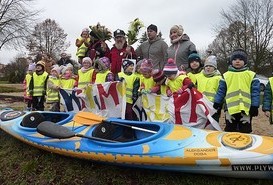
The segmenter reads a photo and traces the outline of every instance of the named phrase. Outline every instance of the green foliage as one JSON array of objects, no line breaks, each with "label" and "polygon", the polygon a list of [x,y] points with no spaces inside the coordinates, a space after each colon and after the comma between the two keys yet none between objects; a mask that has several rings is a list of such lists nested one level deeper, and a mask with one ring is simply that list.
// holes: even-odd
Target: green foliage
[{"label": "green foliage", "polygon": [[132,45],[139,40],[138,39],[137,37],[139,33],[139,31],[143,26],[144,28],[144,24],[137,18],[135,19],[133,20],[135,21],[130,22],[130,24],[129,29],[127,35],[126,33],[128,40],[128,45]]},{"label": "green foliage", "polygon": [[7,80],[11,83],[22,83],[25,77],[26,71],[26,67],[27,69],[28,64],[27,60],[24,58],[16,58],[14,62],[9,63],[5,68],[4,73],[5,77],[7,77]]}]

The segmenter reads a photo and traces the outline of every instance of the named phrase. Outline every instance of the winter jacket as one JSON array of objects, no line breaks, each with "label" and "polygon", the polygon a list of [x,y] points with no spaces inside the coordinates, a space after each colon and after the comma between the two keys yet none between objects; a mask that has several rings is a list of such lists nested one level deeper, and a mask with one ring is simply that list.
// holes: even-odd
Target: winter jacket
[{"label": "winter jacket", "polygon": [[158,37],[154,40],[150,40],[146,41],[139,46],[136,50],[136,55],[142,59],[146,58],[147,59],[152,59],[153,69],[158,69],[163,70],[164,65],[167,60],[167,54],[166,54],[168,46],[166,42],[159,37]]},{"label": "winter jacket", "polygon": [[272,107],[272,91],[271,84],[272,78],[270,78],[270,80],[267,84],[264,91],[263,103],[262,110],[265,111],[271,111]]},{"label": "winter jacket", "polygon": [[188,57],[192,51],[196,51],[196,46],[191,42],[189,37],[187,34],[183,34],[181,40],[176,43],[172,44],[167,50],[167,58],[173,58],[179,68],[182,65],[184,65],[185,69],[188,68]]}]

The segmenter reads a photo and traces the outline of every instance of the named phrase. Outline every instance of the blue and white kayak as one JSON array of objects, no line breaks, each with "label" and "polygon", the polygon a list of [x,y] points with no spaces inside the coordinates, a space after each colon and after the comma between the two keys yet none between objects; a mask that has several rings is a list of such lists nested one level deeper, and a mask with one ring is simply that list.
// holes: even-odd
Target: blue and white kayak
[{"label": "blue and white kayak", "polygon": [[4,110],[0,112],[0,128],[14,137],[26,143],[38,148],[63,155],[96,161],[133,167],[163,170],[181,171],[181,172],[205,174],[243,178],[273,178],[273,138],[260,135],[214,131],[192,128],[178,125],[156,122],[145,122],[131,121],[113,118],[106,119],[88,112],[71,113],[41,112],[27,112],[8,110]]}]

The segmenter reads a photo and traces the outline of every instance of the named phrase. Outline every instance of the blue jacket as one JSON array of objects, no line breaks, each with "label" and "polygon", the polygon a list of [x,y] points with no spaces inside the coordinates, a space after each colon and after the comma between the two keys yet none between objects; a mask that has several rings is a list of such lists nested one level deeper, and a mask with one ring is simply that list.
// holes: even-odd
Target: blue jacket
[{"label": "blue jacket", "polygon": [[265,88],[264,93],[263,101],[262,110],[265,111],[271,111],[272,101],[272,91],[271,87],[270,82],[268,82]]},{"label": "blue jacket", "polygon": [[[252,81],[251,86],[251,106],[259,107],[260,103],[260,82],[256,76],[256,74]],[[225,80],[226,79],[221,79],[219,83],[219,87],[217,92],[215,96],[214,102],[220,104],[224,103],[224,99],[226,95],[227,90],[227,86]]]}]

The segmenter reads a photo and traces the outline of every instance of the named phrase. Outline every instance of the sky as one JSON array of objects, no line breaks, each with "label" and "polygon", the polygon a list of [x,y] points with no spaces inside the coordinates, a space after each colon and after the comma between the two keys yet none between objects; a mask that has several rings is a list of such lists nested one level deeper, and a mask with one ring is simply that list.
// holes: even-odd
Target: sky
[{"label": "sky", "polygon": [[[182,25],[184,29],[184,33],[188,34],[191,40],[196,46],[197,50],[204,51],[207,47],[215,38],[215,33],[213,30],[214,27],[220,24],[221,20],[220,12],[227,9],[237,1],[233,0],[228,1],[224,0],[193,0],[189,1],[181,0],[158,0],[156,1],[140,0],[77,0],[36,0],[33,7],[41,10],[39,17],[39,22],[42,22],[48,18],[55,20],[68,36],[67,37],[67,41],[71,44],[66,52],[71,54],[72,58],[76,59],[75,55],[76,51],[75,41],[79,36],[82,29],[90,26],[91,25],[95,25],[99,22],[108,28],[113,32],[117,29],[122,29],[127,32],[130,22],[139,17],[146,27],[141,29],[142,34],[150,24],[155,24],[162,33],[168,45],[170,45],[169,34],[170,28],[174,25]],[[0,50],[0,63],[7,63],[19,53],[22,54],[26,54],[25,50]],[[112,47],[113,42],[107,44]],[[138,44],[134,44],[135,50]]]}]

